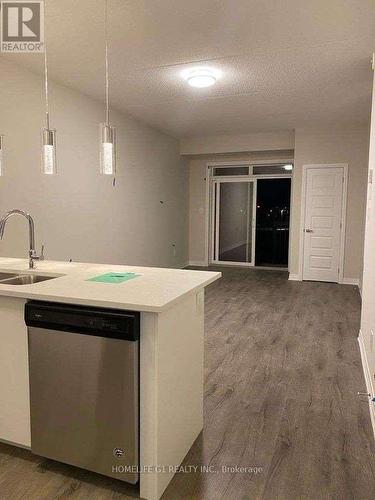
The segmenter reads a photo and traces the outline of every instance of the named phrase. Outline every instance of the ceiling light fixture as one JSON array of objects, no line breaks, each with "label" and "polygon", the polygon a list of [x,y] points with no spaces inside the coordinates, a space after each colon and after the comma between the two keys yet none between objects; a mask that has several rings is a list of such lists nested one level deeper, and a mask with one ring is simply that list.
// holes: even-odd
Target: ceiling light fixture
[{"label": "ceiling light fixture", "polygon": [[116,129],[110,125],[109,120],[109,68],[108,45],[108,0],[105,0],[105,83],[105,93],[106,103],[105,122],[100,124],[100,173],[106,175],[115,176],[116,172]]},{"label": "ceiling light fixture", "polygon": [[284,170],[288,171],[292,171],[293,169],[293,165],[291,164],[287,164],[283,166]]},{"label": "ceiling light fixture", "polygon": [[209,87],[213,85],[217,82],[218,77],[220,76],[218,71],[210,68],[190,68],[192,69],[185,70],[182,74],[183,78],[188,82],[190,86],[198,88],[204,88]]},{"label": "ceiling light fixture", "polygon": [[48,86],[48,63],[47,54],[46,31],[46,7],[47,1],[45,0],[44,3],[44,30],[45,34],[44,57],[45,94],[46,114],[46,126],[42,131],[42,169],[42,173],[48,175],[52,175],[57,173],[56,154],[56,130],[50,129],[49,101]]}]

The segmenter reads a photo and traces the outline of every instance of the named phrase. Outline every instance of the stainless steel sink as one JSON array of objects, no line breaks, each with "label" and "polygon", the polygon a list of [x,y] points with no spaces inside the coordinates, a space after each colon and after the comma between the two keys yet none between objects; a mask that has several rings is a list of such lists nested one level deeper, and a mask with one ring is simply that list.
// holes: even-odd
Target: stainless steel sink
[{"label": "stainless steel sink", "polygon": [[7,279],[13,278],[18,276],[18,272],[16,275],[16,273],[0,272],[0,281]]},{"label": "stainless steel sink", "polygon": [[4,279],[0,282],[0,286],[1,284],[8,285],[28,285],[37,283],[57,278],[55,277],[39,275],[12,275],[15,277],[8,279]]}]

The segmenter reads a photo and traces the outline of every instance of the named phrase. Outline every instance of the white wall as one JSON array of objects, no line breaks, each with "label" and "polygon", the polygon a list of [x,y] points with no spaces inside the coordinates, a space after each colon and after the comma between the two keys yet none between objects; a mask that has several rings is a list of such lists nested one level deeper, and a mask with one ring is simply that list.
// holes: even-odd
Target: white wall
[{"label": "white wall", "polygon": [[344,267],[344,279],[359,280],[362,274],[364,229],[368,152],[368,141],[369,133],[368,128],[363,128],[351,130],[322,129],[296,129],[295,138],[295,167],[293,173],[292,213],[291,236],[291,250],[290,274],[299,274],[301,256],[299,255],[302,181],[302,165],[310,164],[349,163],[348,195]]},{"label": "white wall", "polygon": [[[186,167],[179,154],[179,143],[172,138],[116,112],[112,113],[112,120],[117,128],[118,156],[117,186],[112,188],[112,179],[99,175],[99,122],[103,120],[104,113],[103,104],[58,84],[52,84],[50,93],[52,126],[57,129],[58,175],[49,177],[40,174],[40,130],[44,125],[44,103],[41,77],[28,72],[4,59],[0,59],[1,84],[0,93],[0,133],[5,135],[5,176],[0,179],[0,214],[17,207],[29,211],[35,219],[38,244],[46,243],[46,258],[54,259],[96,262],[179,267],[187,262],[188,179]],[[0,242],[0,255],[25,257],[27,253],[27,233],[26,222],[15,218],[7,223],[4,240]],[[171,245],[176,243],[176,257]]]},{"label": "white wall", "polygon": [[365,368],[368,368],[368,390],[371,390],[372,394],[375,386],[374,376],[375,376],[375,275],[375,174],[374,176],[375,168],[375,78],[374,80],[374,81],[370,144],[369,163],[369,174],[368,179],[372,178],[372,184],[368,182],[365,239],[364,264],[362,290],[362,306],[361,333],[367,366],[365,361]]},{"label": "white wall", "polygon": [[198,137],[188,138],[181,140],[181,145],[180,150],[182,155],[220,154],[224,153],[243,152],[289,150],[294,148],[294,131],[286,130],[288,131],[265,132],[246,134],[224,135],[220,135],[204,137]]}]

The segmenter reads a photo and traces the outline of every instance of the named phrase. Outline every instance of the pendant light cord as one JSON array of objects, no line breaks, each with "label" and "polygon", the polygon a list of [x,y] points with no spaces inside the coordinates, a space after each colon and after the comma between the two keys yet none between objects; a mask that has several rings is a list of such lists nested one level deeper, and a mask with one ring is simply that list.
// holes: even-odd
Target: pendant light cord
[{"label": "pendant light cord", "polygon": [[49,105],[48,82],[48,62],[47,53],[46,30],[46,10],[47,0],[44,0],[44,66],[45,88],[45,93],[46,115],[46,127],[49,131],[50,128],[49,111]]},{"label": "pendant light cord", "polygon": [[105,63],[106,85],[106,124],[108,127],[109,123],[109,68],[108,45],[108,0],[105,0]]},{"label": "pendant light cord", "polygon": [[[106,124],[108,127],[110,123],[109,116],[109,66],[108,33],[108,0],[105,0],[105,69],[106,91],[106,113],[105,118]],[[115,171],[112,183],[113,187],[117,186],[116,185],[116,173]]]}]

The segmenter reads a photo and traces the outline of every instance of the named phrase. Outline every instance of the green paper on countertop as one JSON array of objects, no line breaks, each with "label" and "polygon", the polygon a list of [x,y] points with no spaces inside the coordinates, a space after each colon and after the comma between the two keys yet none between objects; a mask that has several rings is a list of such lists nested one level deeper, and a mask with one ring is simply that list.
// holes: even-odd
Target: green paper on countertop
[{"label": "green paper on countertop", "polygon": [[90,278],[86,281],[90,281],[104,283],[109,283],[118,284],[139,277],[140,275],[133,273],[129,272],[121,273],[109,272],[111,273],[107,273],[91,278]]}]

